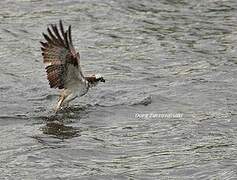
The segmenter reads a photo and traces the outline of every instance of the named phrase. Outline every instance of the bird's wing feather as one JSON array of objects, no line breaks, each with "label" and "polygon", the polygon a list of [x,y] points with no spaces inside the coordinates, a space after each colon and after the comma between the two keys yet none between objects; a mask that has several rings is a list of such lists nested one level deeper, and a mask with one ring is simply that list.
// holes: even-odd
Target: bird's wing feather
[{"label": "bird's wing feather", "polygon": [[46,42],[41,42],[42,48],[41,46],[43,61],[46,65],[47,79],[48,77],[49,83],[51,88],[60,88],[58,89],[68,88],[67,86],[71,84],[75,81],[81,81],[84,77],[81,71],[80,64],[80,55],[76,51],[72,44],[71,31],[71,26],[69,26],[68,30],[64,31],[64,29],[61,19],[59,22],[60,32],[56,25],[51,25],[51,28],[47,28],[48,34],[43,33],[44,39],[45,37]]}]

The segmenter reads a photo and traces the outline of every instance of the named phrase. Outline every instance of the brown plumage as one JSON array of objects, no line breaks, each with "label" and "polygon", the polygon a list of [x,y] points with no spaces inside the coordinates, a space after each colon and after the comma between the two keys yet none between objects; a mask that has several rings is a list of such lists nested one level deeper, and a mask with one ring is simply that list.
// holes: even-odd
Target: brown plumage
[{"label": "brown plumage", "polygon": [[41,47],[43,58],[43,62],[49,66],[46,66],[47,77],[51,88],[56,88],[63,89],[65,85],[66,77],[67,79],[67,74],[64,74],[67,72],[68,64],[71,64],[77,68],[79,64],[79,61],[80,57],[78,52],[77,54],[73,46],[71,38],[71,25],[65,33],[63,26],[61,19],[59,23],[60,24],[61,36],[56,25],[51,25],[51,29],[47,27],[48,35],[44,33],[43,34],[43,35],[47,42],[41,42],[42,47]]},{"label": "brown plumage", "polygon": [[55,88],[62,89],[61,95],[56,110],[59,110],[66,102],[66,104],[77,97],[86,94],[89,88],[94,85],[99,81],[104,82],[104,78],[94,76],[86,77],[82,74],[80,64],[80,55],[75,49],[72,42],[71,29],[70,25],[65,32],[61,19],[59,22],[59,28],[55,25],[51,25],[47,29],[48,34],[43,33],[43,37],[45,38],[46,42],[40,42],[42,46],[41,49],[42,51],[43,61],[46,65],[47,78],[49,82],[50,88]]}]

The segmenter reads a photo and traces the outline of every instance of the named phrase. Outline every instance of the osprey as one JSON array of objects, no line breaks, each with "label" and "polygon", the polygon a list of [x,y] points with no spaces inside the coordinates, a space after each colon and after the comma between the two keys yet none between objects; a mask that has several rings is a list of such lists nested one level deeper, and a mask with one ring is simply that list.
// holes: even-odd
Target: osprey
[{"label": "osprey", "polygon": [[70,101],[74,100],[76,98],[84,95],[88,92],[89,88],[95,86],[99,82],[105,82],[104,77],[96,75],[88,76],[84,76],[81,70],[80,63],[80,55],[75,49],[72,42],[71,31],[71,24],[65,32],[61,19],[59,22],[59,30],[57,25],[51,25],[51,28],[47,27],[48,34],[43,33],[44,39],[45,37],[46,42],[40,42],[42,46],[41,49],[42,50],[43,62],[46,66],[47,78],[49,82],[50,88],[57,88],[61,90],[60,96],[57,104],[55,108],[56,112],[64,107],[68,106]]}]

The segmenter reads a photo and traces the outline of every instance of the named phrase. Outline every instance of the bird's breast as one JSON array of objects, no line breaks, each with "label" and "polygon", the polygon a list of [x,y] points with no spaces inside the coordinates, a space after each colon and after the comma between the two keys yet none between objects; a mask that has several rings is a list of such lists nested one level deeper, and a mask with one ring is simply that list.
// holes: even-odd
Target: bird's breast
[{"label": "bird's breast", "polygon": [[73,89],[74,93],[79,97],[85,95],[88,91],[88,83],[85,81],[82,82],[77,84]]}]

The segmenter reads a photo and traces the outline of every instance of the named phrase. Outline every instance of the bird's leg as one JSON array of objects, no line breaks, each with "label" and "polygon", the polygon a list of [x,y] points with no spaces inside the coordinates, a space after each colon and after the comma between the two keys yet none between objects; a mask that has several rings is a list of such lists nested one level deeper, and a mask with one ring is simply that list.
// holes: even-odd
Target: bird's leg
[{"label": "bird's leg", "polygon": [[58,112],[61,108],[64,101],[66,97],[63,93],[61,94],[56,107],[54,109],[55,112]]}]

